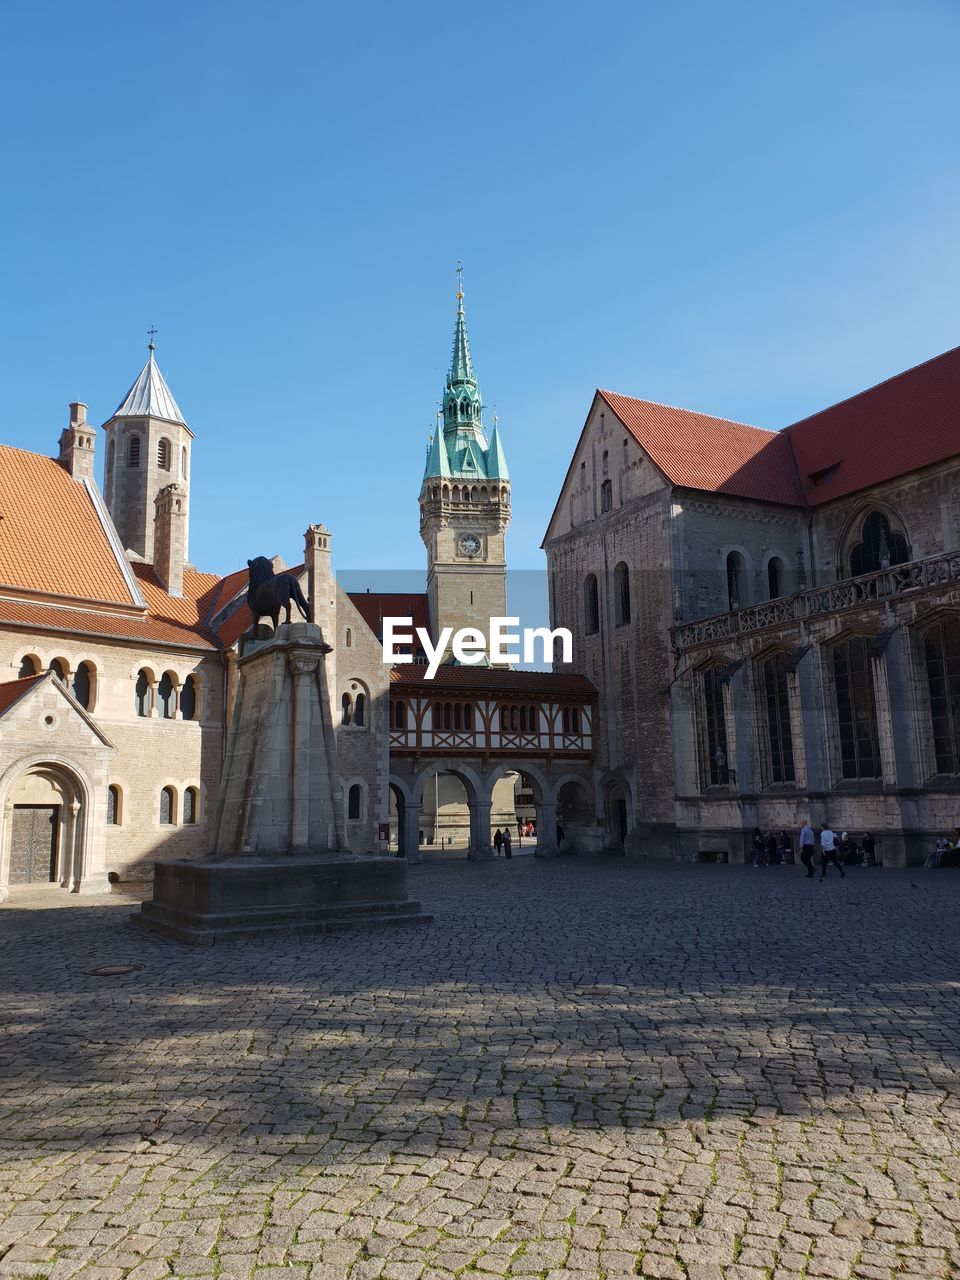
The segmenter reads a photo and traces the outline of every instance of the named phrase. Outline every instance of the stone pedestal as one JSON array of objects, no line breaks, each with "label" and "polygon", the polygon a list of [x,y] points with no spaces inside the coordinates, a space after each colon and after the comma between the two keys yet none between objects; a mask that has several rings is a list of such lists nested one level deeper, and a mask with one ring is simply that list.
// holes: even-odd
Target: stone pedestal
[{"label": "stone pedestal", "polygon": [[238,662],[239,682],[216,812],[212,825],[216,853],[203,860],[160,863],[155,868],[153,897],[132,919],[136,925],[198,946],[225,939],[295,932],[318,932],[358,925],[398,925],[422,923],[431,919],[407,898],[406,863],[399,859],[357,856],[348,852],[324,658],[330,651],[316,623],[280,625],[275,634],[245,636]]}]

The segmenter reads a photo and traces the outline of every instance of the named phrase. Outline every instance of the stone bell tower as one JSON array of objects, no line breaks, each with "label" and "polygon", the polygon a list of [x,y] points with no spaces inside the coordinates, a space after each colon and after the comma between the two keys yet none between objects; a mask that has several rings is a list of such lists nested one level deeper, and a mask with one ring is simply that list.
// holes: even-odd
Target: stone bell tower
[{"label": "stone bell tower", "polygon": [[457,310],[452,358],[436,430],[429,444],[420,498],[420,531],[428,556],[428,591],[432,629],[435,636],[445,625],[457,629],[473,625],[487,634],[491,617],[506,615],[506,568],[505,535],[510,522],[510,480],[496,420],[489,444],[483,431],[481,394],[472,365],[463,305],[462,272],[458,266]]},{"label": "stone bell tower", "polygon": [[110,419],[102,426],[107,438],[103,491],[106,504],[125,548],[153,564],[155,557],[155,529],[158,494],[175,483],[182,498],[182,561],[188,558],[188,509],[190,454],[194,437],[156,363],[153,334],[151,330],[147,362]]}]

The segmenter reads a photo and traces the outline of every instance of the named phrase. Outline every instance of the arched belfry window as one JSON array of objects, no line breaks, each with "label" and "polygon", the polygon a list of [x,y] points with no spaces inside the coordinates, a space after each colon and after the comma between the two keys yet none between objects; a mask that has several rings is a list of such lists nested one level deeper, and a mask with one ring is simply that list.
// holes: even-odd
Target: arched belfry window
[{"label": "arched belfry window", "polygon": [[171,469],[171,443],[168,438],[163,437],[158,441],[157,458],[158,467],[163,470],[168,471]]},{"label": "arched belfry window", "polygon": [[140,465],[141,441],[139,435],[133,435],[129,438],[128,447],[128,465],[132,468],[138,468]]},{"label": "arched belfry window", "polygon": [[909,550],[905,536],[892,530],[889,519],[882,512],[872,511],[862,524],[860,540],[851,551],[849,573],[853,576],[879,571],[909,561]]}]

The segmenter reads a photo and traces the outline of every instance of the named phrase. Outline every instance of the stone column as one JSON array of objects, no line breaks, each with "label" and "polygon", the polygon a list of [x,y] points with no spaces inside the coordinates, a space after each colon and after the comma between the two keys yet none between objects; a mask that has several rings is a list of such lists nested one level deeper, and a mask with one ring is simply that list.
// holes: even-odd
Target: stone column
[{"label": "stone column", "polygon": [[293,744],[290,835],[291,849],[295,854],[308,851],[310,827],[309,815],[310,797],[310,756],[311,700],[319,661],[315,654],[291,651],[287,656],[294,683],[292,739]]},{"label": "stone column", "polygon": [[12,828],[14,808],[13,800],[9,799],[4,805],[0,822],[0,904],[9,898],[9,872],[10,850],[12,839]]},{"label": "stone column", "polygon": [[559,848],[557,836],[556,803],[539,801],[536,805],[537,821],[537,828],[535,856],[551,857],[559,855]]},{"label": "stone column", "polygon": [[403,815],[404,847],[406,861],[410,864],[420,864],[421,858],[419,835],[419,827],[421,811],[420,806],[406,801]]},{"label": "stone column", "polygon": [[490,831],[492,804],[491,800],[474,800],[469,802],[470,828],[470,846],[468,852],[468,858],[475,860],[482,860],[492,858],[493,854]]},{"label": "stone column", "polygon": [[76,893],[78,887],[79,869],[77,863],[78,851],[77,847],[78,819],[80,808],[78,801],[74,800],[70,803],[61,806],[61,825],[59,833],[58,866],[60,887]]}]

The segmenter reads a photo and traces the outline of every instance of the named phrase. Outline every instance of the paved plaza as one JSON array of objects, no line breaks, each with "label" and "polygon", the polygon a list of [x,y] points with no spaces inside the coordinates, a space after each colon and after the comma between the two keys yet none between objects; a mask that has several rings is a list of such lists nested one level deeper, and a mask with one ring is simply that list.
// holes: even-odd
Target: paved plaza
[{"label": "paved plaza", "polygon": [[[957,930],[960,872],[853,870],[844,881],[806,882],[800,868],[646,867],[613,859],[514,860],[479,864],[437,861],[411,870],[411,890],[436,917],[429,927],[192,950],[128,928],[129,901],[65,900],[54,891],[35,892],[0,909],[4,1035],[0,1047],[0,1276],[156,1280],[166,1276],[284,1280],[414,1280],[468,1276],[622,1277],[636,1274],[697,1280],[960,1275],[960,951]],[[130,975],[90,976],[92,967],[136,964]]]}]

